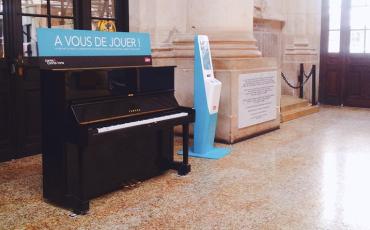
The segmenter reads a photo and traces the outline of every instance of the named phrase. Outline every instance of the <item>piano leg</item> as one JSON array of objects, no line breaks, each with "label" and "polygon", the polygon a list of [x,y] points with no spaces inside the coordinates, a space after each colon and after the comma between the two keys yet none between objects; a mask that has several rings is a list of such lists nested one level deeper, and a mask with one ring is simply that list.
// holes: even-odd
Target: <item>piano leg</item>
[{"label": "piano leg", "polygon": [[69,178],[69,185],[70,189],[69,193],[69,198],[71,202],[71,206],[75,214],[80,215],[84,215],[88,213],[89,209],[89,200],[87,196],[86,180],[89,175],[87,171],[86,167],[89,163],[89,157],[86,150],[86,146],[80,146],[68,144],[68,150],[72,155],[76,155],[77,159],[71,158],[69,164],[73,173],[73,176]]},{"label": "piano leg", "polygon": [[177,170],[179,175],[183,176],[188,174],[191,170],[191,166],[188,161],[189,161],[189,154],[188,156],[189,148],[189,124],[184,124],[183,127],[183,160],[178,166]]},{"label": "piano leg", "polygon": [[76,199],[74,202],[73,207],[73,213],[77,214],[78,215],[86,215],[88,213],[89,209],[89,201],[84,201]]}]

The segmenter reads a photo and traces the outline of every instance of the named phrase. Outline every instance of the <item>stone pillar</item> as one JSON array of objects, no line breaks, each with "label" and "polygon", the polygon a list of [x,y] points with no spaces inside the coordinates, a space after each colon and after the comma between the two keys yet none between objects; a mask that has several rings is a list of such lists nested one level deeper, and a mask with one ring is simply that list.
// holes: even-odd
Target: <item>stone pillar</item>
[{"label": "stone pillar", "polygon": [[[181,105],[193,106],[193,56],[194,58],[193,44],[194,34],[203,34],[209,36],[214,67],[216,78],[223,83],[219,114],[219,120],[215,138],[224,142],[231,143],[274,129],[278,128],[280,123],[279,114],[280,97],[277,98],[278,107],[276,108],[277,118],[278,119],[238,130],[239,80],[239,75],[247,73],[254,73],[274,70],[278,70],[276,59],[261,58],[261,53],[256,46],[256,41],[253,36],[253,0],[235,0],[231,1],[217,0],[188,0],[186,33],[180,33],[176,35],[173,42],[174,56],[178,67],[176,71],[176,96]],[[278,83],[278,95],[280,95],[280,80]]]},{"label": "stone pillar", "polygon": [[212,3],[208,0],[188,0],[188,23],[187,27],[188,31],[194,27],[201,32],[222,32],[220,31],[229,32],[253,32],[253,17],[250,16],[253,15],[253,0],[235,0],[227,2],[223,0],[212,0]]},{"label": "stone pillar", "polygon": [[150,32],[151,38],[153,56],[157,61],[162,58],[166,59],[166,63],[162,64],[174,64],[173,47],[172,42],[175,35],[179,33],[186,33],[187,11],[188,4],[186,0],[130,0],[129,4],[130,8],[129,10],[130,14],[129,21],[130,19],[130,31],[135,32]]}]

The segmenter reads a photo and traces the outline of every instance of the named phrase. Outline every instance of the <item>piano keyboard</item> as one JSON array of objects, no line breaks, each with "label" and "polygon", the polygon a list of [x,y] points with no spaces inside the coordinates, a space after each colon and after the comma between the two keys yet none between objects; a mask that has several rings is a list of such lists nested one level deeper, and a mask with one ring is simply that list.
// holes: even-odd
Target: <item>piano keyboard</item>
[{"label": "piano keyboard", "polygon": [[123,129],[132,127],[144,125],[158,122],[162,121],[169,120],[177,118],[184,117],[188,116],[188,113],[183,112],[181,113],[173,114],[159,117],[148,119],[132,122],[116,125],[105,127],[99,128],[97,129],[99,134]]}]

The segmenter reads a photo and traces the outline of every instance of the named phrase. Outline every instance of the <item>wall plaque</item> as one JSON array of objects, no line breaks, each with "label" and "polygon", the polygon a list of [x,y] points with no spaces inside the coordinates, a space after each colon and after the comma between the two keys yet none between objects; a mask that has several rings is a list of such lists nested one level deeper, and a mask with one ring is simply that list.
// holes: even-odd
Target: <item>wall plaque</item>
[{"label": "wall plaque", "polygon": [[276,70],[271,72],[265,72],[246,74],[239,75],[239,105],[238,124],[238,128],[243,128],[251,126],[273,120],[277,119],[277,74]]}]

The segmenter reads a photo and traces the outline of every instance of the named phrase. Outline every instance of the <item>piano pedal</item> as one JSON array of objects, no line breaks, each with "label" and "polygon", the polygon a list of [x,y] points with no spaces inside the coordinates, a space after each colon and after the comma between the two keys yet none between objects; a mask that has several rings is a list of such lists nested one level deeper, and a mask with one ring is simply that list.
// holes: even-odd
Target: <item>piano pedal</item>
[{"label": "piano pedal", "polygon": [[78,217],[78,214],[77,214],[73,212],[72,211],[69,215],[69,217],[74,218]]},{"label": "piano pedal", "polygon": [[123,187],[126,189],[131,189],[137,187],[138,187],[138,185],[142,183],[140,182],[142,181],[134,180],[135,179],[124,182]]},{"label": "piano pedal", "polygon": [[[77,216],[75,217],[80,216],[88,215],[88,210],[73,210],[73,213]],[[73,218],[73,215],[69,216]]]}]

